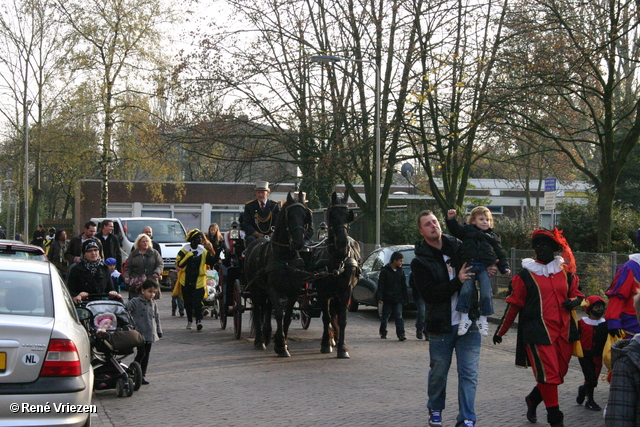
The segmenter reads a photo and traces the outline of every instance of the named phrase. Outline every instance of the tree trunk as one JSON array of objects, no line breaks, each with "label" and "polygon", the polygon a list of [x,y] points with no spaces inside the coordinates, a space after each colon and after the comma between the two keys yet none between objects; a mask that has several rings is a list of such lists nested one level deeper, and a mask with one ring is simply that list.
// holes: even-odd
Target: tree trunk
[{"label": "tree trunk", "polygon": [[597,232],[598,242],[598,252],[609,252],[611,245],[611,230],[612,210],[615,193],[615,184],[613,183],[610,185],[603,185],[598,190],[597,206],[598,210]]}]

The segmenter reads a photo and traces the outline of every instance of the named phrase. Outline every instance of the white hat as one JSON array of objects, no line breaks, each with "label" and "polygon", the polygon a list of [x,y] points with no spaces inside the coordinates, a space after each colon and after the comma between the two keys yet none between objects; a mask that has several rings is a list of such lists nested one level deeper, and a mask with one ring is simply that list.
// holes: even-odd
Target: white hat
[{"label": "white hat", "polygon": [[255,191],[266,191],[270,192],[269,183],[268,181],[260,181],[256,183]]}]

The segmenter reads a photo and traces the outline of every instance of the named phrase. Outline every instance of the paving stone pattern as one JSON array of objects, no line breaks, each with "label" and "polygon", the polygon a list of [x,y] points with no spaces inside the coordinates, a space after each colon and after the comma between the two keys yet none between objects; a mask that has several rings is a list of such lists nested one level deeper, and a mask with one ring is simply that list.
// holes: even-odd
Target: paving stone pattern
[{"label": "paving stone pattern", "polygon": [[[159,302],[165,337],[154,344],[147,377],[152,384],[143,387],[130,398],[117,398],[114,390],[95,392],[94,400],[99,410],[92,420],[94,426],[322,426],[427,426],[426,388],[429,365],[428,342],[415,339],[415,313],[406,313],[407,341],[398,342],[391,321],[388,340],[381,340],[378,335],[379,324],[374,309],[365,308],[356,313],[349,313],[347,336],[351,360],[338,360],[334,354],[320,354],[321,319],[313,318],[309,330],[303,330],[298,320],[293,320],[290,331],[290,358],[278,358],[270,345],[266,352],[254,350],[249,335],[249,313],[244,313],[243,338],[234,340],[231,321],[226,330],[221,330],[219,321],[209,317],[205,319],[203,331],[185,330],[186,318],[170,316],[170,299],[166,293]],[[538,410],[538,424],[529,424],[525,417],[524,397],[534,385],[532,371],[514,366],[515,329],[505,337],[502,345],[494,346],[489,337],[483,339],[477,402],[478,426],[546,426],[546,412],[542,406]],[[574,357],[564,385],[560,386],[560,404],[565,416],[565,426],[604,426],[602,412],[593,412],[575,404],[575,396],[582,379],[578,361]],[[443,426],[454,427],[457,410],[457,382],[454,359],[448,384],[447,406],[443,414]],[[607,382],[601,382],[595,393],[596,401],[604,407],[608,392]],[[503,313],[504,303],[496,300],[494,324]],[[490,326],[490,335],[495,330],[495,324]]]}]

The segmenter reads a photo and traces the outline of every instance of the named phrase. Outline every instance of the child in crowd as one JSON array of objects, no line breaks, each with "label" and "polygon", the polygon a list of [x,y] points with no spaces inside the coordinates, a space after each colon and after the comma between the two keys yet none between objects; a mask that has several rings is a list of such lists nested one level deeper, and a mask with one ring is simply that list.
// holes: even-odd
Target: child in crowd
[{"label": "child in crowd", "polygon": [[104,312],[106,313],[102,313],[95,317],[94,323],[98,330],[103,332],[116,329],[117,319],[116,321],[116,316],[112,313]]},{"label": "child in crowd", "polygon": [[605,319],[603,317],[605,310],[605,303],[604,299],[597,295],[593,295],[586,298],[583,304],[588,317],[582,317],[578,323],[580,331],[580,340],[583,352],[583,357],[579,358],[579,362],[582,369],[585,380],[583,385],[579,386],[576,402],[582,406],[586,398],[585,408],[599,412],[601,408],[595,401],[593,396],[602,367],[602,356],[603,348],[607,338],[607,327]]},{"label": "child in crowd", "polygon": [[142,384],[144,385],[149,384],[146,375],[151,347],[153,342],[162,337],[162,332],[158,308],[154,298],[159,289],[159,285],[155,279],[149,278],[144,281],[140,287],[141,293],[127,302],[127,309],[131,316],[134,327],[143,337],[145,342],[143,346],[138,347],[135,359],[141,366],[143,375]]},{"label": "child in crowd", "polygon": [[[637,334],[630,339],[619,340],[612,345],[612,378],[610,386],[608,403],[605,412],[605,427],[632,427],[640,425],[640,383],[640,334]],[[636,295],[634,299],[634,305],[638,322],[640,322],[640,295]]]},{"label": "child in crowd", "polygon": [[458,326],[458,335],[465,335],[468,331],[473,322],[469,319],[469,313],[475,281],[479,283],[480,293],[479,305],[480,317],[477,323],[481,335],[488,336],[488,317],[494,313],[492,298],[492,291],[491,282],[487,268],[496,264],[501,273],[510,275],[511,271],[509,267],[506,255],[500,244],[500,237],[492,230],[493,224],[492,214],[487,207],[480,206],[473,209],[467,221],[467,225],[461,226],[456,220],[456,209],[448,210],[446,225],[451,234],[462,241],[460,257],[462,261],[473,267],[470,271],[475,276],[464,282],[459,294],[456,310],[461,314],[461,320]]},{"label": "child in crowd", "polygon": [[404,320],[402,316],[403,305],[408,302],[408,295],[405,275],[402,266],[404,258],[402,253],[397,251],[392,253],[389,264],[385,265],[380,272],[378,281],[377,298],[379,303],[382,303],[382,314],[379,332],[382,339],[387,339],[387,324],[389,318],[392,312],[395,318],[396,334],[400,341],[406,341],[404,325]]},{"label": "child in crowd", "polygon": [[121,286],[125,285],[124,279],[121,274],[116,268],[117,262],[115,258],[106,258],[105,263],[109,268],[111,275],[111,279],[113,283],[114,288],[117,293],[120,293]]}]

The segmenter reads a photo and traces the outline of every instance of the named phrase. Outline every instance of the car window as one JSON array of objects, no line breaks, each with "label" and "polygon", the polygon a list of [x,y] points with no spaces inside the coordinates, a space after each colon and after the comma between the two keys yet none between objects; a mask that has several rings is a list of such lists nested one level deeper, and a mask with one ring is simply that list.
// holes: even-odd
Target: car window
[{"label": "car window", "polygon": [[133,242],[146,226],[150,226],[153,231],[153,241],[160,243],[181,243],[186,242],[186,234],[181,224],[177,221],[161,220],[146,220],[130,220],[124,221],[123,225],[125,229],[126,235],[129,241]]},{"label": "car window", "polygon": [[0,248],[0,257],[14,258],[23,259],[37,260],[41,261],[45,261],[45,255],[41,253],[23,251],[13,248],[10,250],[6,248]]},{"label": "car window", "polygon": [[64,300],[66,307],[72,318],[79,322],[78,314],[75,305],[66,285],[65,284],[62,279],[57,272],[52,272],[52,282],[57,282],[54,286],[58,286],[62,291]]},{"label": "car window", "polygon": [[39,316],[52,317],[53,313],[51,285],[50,276],[31,272],[6,271],[0,271],[0,314],[7,314],[31,316]]},{"label": "car window", "polygon": [[372,271],[377,271],[381,270],[384,265],[385,265],[384,252],[380,251],[375,258],[373,264]]},{"label": "car window", "polygon": [[403,264],[403,266],[410,266],[411,262],[415,258],[415,254],[414,249],[407,249],[409,250],[405,250],[401,251],[404,257]]},{"label": "car window", "polygon": [[380,252],[380,250],[377,250],[370,254],[365,260],[363,264],[363,271],[372,271],[373,269],[374,263],[377,257],[377,256]]}]

